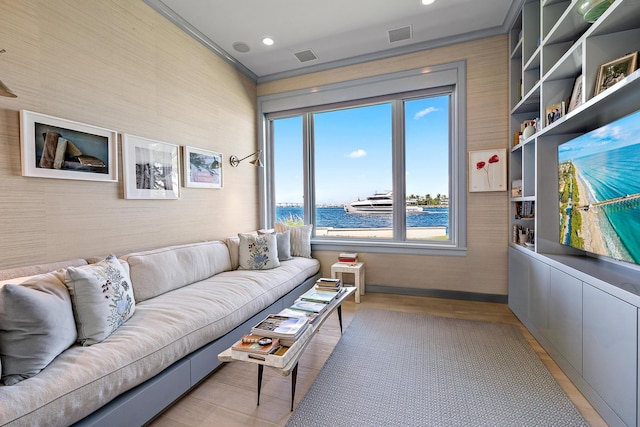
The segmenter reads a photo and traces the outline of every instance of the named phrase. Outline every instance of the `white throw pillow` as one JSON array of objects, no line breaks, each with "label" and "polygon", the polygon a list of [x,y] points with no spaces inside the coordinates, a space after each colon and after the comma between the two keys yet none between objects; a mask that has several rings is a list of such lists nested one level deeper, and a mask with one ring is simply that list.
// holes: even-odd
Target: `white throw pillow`
[{"label": "white throw pillow", "polygon": [[238,236],[240,240],[239,245],[239,268],[247,270],[258,270],[271,269],[280,266],[277,249],[277,242],[275,234],[256,235],[239,233]]},{"label": "white throw pillow", "polygon": [[95,344],[104,340],[133,315],[135,308],[134,295],[129,275],[115,256],[111,255],[98,263],[77,267],[67,267],[66,284],[72,299],[78,335],[78,341],[85,346]]},{"label": "white throw pillow", "polygon": [[297,256],[311,258],[311,236],[313,225],[291,226],[281,223],[275,223],[274,225],[276,232],[283,232],[290,229],[291,256]]}]

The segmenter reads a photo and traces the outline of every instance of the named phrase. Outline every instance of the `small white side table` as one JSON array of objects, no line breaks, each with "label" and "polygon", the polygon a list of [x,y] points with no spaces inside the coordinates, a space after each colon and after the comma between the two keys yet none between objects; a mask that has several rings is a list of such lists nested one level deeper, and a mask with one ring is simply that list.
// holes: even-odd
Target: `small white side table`
[{"label": "small white side table", "polygon": [[365,294],[365,271],[363,262],[348,263],[336,262],[331,267],[331,274],[332,278],[339,278],[344,286],[344,283],[342,279],[342,274],[347,273],[354,274],[354,278],[356,290],[355,294],[355,303],[360,303],[360,296]]}]

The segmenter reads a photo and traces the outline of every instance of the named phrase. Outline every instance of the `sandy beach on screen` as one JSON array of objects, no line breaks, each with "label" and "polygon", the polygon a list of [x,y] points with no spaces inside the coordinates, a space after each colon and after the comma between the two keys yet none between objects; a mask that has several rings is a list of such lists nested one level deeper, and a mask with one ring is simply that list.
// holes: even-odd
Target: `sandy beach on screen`
[{"label": "sandy beach on screen", "polygon": [[[585,243],[585,250],[596,253],[607,253],[605,242],[601,233],[600,222],[600,216],[604,214],[598,209],[592,209],[588,210],[581,210],[582,224],[581,236]],[[579,173],[577,179],[578,189],[580,196],[580,205],[584,205],[592,202],[589,198],[589,194],[588,190]],[[578,172],[577,167],[576,169],[576,174]]]}]

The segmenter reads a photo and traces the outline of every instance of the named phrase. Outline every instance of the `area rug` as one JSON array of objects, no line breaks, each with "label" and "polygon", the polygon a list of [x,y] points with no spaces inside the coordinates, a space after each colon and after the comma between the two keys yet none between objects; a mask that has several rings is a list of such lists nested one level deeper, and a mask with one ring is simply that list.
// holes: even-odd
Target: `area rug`
[{"label": "area rug", "polygon": [[309,426],[589,426],[526,341],[517,326],[373,309],[359,309],[313,384],[287,422],[286,427]]}]

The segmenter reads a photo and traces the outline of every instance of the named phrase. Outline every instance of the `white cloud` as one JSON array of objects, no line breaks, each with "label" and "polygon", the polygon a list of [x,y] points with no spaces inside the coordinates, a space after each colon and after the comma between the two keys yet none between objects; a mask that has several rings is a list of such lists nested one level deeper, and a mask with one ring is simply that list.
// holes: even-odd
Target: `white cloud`
[{"label": "white cloud", "polygon": [[429,107],[416,113],[414,117],[414,120],[418,120],[423,117],[430,113],[437,111],[438,111],[438,109],[434,107]]},{"label": "white cloud", "polygon": [[357,149],[359,150],[356,150],[347,155],[347,157],[352,158],[358,158],[363,157],[367,155],[366,151],[361,149]]}]

